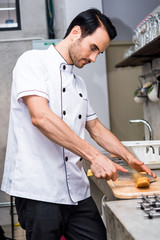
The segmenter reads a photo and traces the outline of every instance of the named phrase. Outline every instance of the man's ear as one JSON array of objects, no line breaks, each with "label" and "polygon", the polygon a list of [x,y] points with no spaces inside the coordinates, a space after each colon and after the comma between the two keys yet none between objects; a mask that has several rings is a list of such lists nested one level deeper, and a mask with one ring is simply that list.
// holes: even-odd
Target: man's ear
[{"label": "man's ear", "polygon": [[75,40],[81,37],[81,30],[80,26],[77,25],[73,27],[71,31],[71,39],[74,40]]}]

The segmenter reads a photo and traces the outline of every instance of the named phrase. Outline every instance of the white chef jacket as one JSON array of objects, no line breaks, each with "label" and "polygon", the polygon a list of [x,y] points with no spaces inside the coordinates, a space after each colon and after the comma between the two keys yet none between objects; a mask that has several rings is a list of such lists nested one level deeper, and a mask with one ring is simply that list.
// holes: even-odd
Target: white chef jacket
[{"label": "white chef jacket", "polygon": [[90,106],[84,81],[80,77],[73,75],[73,65],[68,65],[52,44],[47,50],[31,50],[24,53],[18,60],[13,72],[13,79],[11,99],[11,105],[9,126],[8,141],[6,155],[4,172],[2,184],[2,190],[11,195],[42,201],[66,204],[77,204],[77,202],[90,196],[89,182],[82,166],[82,158],[76,155],[51,141],[45,136],[32,124],[30,115],[28,109],[21,98],[28,95],[37,95],[47,99],[50,109],[56,114],[78,135],[84,139],[85,122],[96,118],[96,115]]}]

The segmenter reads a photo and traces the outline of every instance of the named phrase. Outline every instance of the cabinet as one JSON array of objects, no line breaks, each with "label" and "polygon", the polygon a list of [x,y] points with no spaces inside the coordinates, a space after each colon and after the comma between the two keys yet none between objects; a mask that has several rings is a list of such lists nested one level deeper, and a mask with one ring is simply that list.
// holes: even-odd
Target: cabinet
[{"label": "cabinet", "polygon": [[160,56],[160,36],[158,36],[150,42],[138,50],[128,57],[123,60],[119,63],[115,65],[116,68],[121,67],[137,66],[141,66],[148,62],[149,62],[155,58],[159,58]]}]

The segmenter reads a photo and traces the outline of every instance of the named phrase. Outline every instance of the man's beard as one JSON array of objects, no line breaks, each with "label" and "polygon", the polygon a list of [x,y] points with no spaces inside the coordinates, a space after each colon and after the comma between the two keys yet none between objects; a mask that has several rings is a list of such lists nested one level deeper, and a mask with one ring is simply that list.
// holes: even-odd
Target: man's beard
[{"label": "man's beard", "polygon": [[83,58],[81,58],[80,45],[81,39],[73,43],[69,50],[69,56],[73,64],[78,68],[83,68],[83,66],[91,62],[87,59]]}]

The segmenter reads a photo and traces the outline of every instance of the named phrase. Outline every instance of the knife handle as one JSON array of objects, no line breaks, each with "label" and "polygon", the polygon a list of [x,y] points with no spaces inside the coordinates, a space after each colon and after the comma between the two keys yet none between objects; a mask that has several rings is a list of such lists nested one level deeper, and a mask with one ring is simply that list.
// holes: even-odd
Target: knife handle
[{"label": "knife handle", "polygon": [[89,177],[94,175],[91,169],[88,169],[87,174],[88,178]]}]

